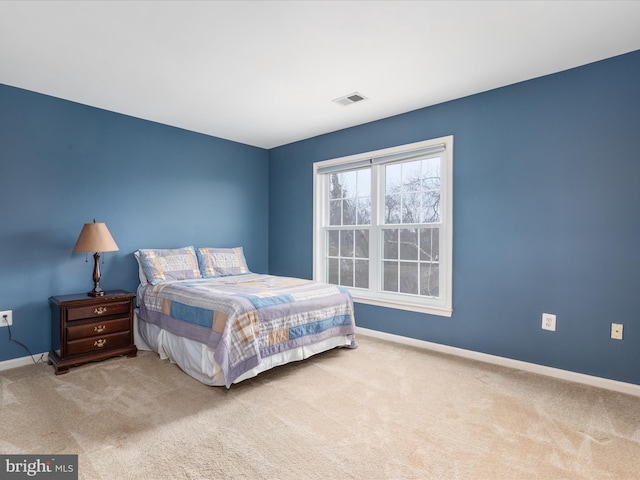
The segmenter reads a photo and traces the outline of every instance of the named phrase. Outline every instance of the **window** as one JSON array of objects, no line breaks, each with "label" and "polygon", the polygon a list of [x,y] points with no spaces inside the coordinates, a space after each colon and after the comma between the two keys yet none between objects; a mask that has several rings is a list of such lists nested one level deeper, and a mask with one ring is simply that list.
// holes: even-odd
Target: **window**
[{"label": "window", "polygon": [[347,287],[358,302],[417,311],[447,316],[451,315],[452,190],[453,136],[321,162],[314,163],[314,279]]}]

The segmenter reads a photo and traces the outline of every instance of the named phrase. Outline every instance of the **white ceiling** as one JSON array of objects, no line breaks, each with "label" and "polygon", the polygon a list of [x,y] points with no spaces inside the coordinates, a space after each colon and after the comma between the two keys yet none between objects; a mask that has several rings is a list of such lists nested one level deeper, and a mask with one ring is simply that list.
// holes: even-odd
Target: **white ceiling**
[{"label": "white ceiling", "polygon": [[[95,1],[0,1],[0,83],[14,86],[113,111],[264,148],[269,148],[559,71],[640,49],[640,1],[606,1]],[[370,99],[344,108],[331,100],[357,91]]]}]

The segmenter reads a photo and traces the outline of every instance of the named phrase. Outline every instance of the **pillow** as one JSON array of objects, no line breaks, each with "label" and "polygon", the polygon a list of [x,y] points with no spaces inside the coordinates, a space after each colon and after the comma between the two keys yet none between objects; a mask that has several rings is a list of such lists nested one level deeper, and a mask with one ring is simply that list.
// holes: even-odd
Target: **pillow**
[{"label": "pillow", "polygon": [[242,247],[235,248],[197,248],[196,252],[200,267],[200,272],[203,278],[209,277],[233,275],[251,273],[247,266]]},{"label": "pillow", "polygon": [[138,251],[144,272],[149,283],[155,285],[164,281],[194,279],[201,278],[198,262],[194,247],[190,246],[188,247],[173,249],[141,249]]},{"label": "pillow", "polygon": [[138,264],[138,270],[139,280],[141,285],[145,285],[149,283],[147,279],[146,274],[144,271],[142,261],[140,257],[140,253],[141,252],[138,251],[134,252],[134,256]]}]

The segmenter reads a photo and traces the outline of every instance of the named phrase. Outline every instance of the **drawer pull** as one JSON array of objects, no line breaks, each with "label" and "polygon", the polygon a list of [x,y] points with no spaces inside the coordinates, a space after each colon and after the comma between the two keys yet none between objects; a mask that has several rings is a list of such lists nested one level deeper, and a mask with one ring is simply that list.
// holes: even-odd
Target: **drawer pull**
[{"label": "drawer pull", "polygon": [[94,312],[97,315],[101,315],[107,312],[107,308],[105,307],[99,307],[95,309]]},{"label": "drawer pull", "polygon": [[99,339],[94,342],[94,346],[100,348],[104,347],[106,345],[107,341],[106,339]]},{"label": "drawer pull", "polygon": [[99,333],[101,333],[105,331],[106,329],[106,325],[99,325],[94,327],[94,332]]}]

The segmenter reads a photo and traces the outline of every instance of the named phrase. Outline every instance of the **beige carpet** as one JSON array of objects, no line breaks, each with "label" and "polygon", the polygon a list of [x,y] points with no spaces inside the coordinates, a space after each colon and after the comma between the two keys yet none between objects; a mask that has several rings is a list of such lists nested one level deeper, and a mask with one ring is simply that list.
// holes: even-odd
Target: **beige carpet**
[{"label": "beige carpet", "polygon": [[79,477],[85,479],[411,479],[636,479],[640,477],[640,398],[593,388],[360,336],[357,350],[334,350],[302,362],[275,369],[228,389],[204,386],[150,352],[143,352],[135,359],[117,358],[72,369],[67,375],[55,376],[50,365],[40,364],[0,372],[1,390],[0,453],[79,454]]}]

